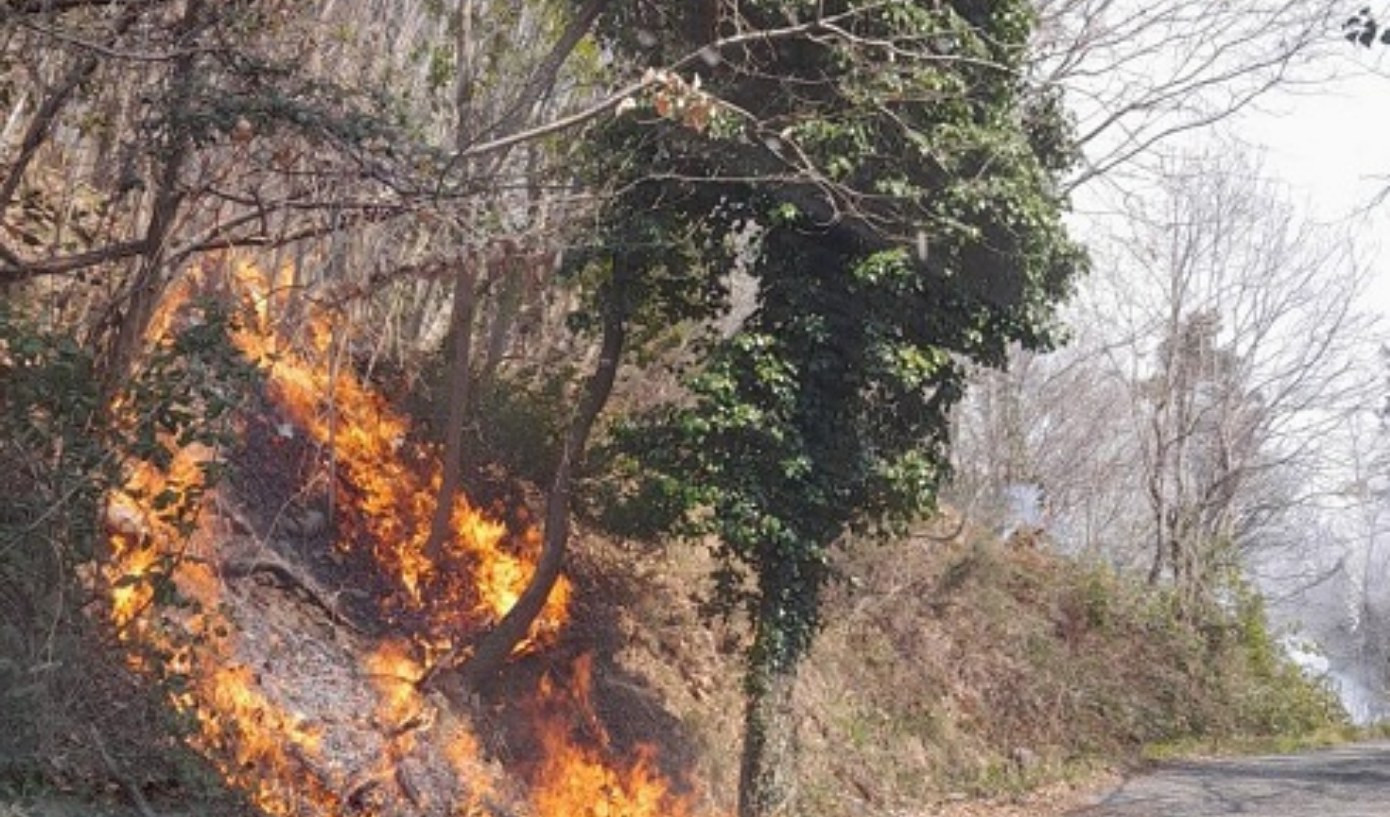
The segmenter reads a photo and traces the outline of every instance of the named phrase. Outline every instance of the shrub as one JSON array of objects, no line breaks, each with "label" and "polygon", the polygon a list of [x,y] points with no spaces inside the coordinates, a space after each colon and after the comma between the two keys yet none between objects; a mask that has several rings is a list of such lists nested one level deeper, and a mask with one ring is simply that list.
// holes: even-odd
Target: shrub
[{"label": "shrub", "polygon": [[[102,619],[94,566],[103,556],[102,502],[121,477],[123,464],[132,456],[158,462],[168,453],[159,441],[220,443],[250,372],[227,340],[228,316],[211,306],[189,311],[193,318],[173,339],[153,349],[138,375],[129,380],[117,412],[103,394],[96,358],[72,333],[49,330],[0,303],[0,657],[0,784],[14,790],[39,782],[78,787],[103,783],[113,771],[101,748],[128,768],[140,769],[140,782],[187,779],[188,760],[170,735],[174,733],[158,697],[127,673]],[[167,504],[171,512],[197,506],[198,495]]]},{"label": "shrub", "polygon": [[[889,812],[956,791],[998,794],[1065,776],[1092,763],[1137,757],[1154,745],[1239,742],[1255,737],[1305,735],[1345,722],[1333,695],[1290,665],[1272,640],[1260,597],[1246,588],[1229,594],[1234,603],[1194,610],[1168,590],[1098,565],[1081,563],[1035,548],[1018,548],[967,532],[968,541],[944,541],[925,535],[887,544],[849,543],[837,564],[848,579],[831,602],[827,628],[808,665],[799,695],[814,727],[800,778],[825,782],[824,790],[812,785],[801,813],[832,815],[863,813],[868,801]],[[887,779],[877,771],[909,764],[917,777],[909,783]]]}]

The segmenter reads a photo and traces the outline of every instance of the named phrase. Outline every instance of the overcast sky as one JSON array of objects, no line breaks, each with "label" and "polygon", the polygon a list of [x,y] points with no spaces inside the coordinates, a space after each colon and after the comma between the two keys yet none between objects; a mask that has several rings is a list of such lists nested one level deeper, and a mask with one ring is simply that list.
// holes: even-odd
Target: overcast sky
[{"label": "overcast sky", "polygon": [[1390,47],[1371,51],[1348,47],[1338,80],[1295,92],[1281,92],[1262,100],[1257,110],[1243,114],[1234,126],[1240,137],[1264,148],[1265,166],[1270,175],[1288,182],[1291,197],[1316,221],[1333,222],[1351,219],[1360,226],[1357,243],[1374,275],[1365,305],[1390,318],[1390,52]]}]

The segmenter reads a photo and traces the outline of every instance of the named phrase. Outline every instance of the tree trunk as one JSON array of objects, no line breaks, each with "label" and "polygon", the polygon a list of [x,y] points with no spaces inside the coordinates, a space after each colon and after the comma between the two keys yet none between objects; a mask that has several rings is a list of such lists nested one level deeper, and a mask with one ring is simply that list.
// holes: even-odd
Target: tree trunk
[{"label": "tree trunk", "polygon": [[487,340],[479,380],[480,386],[485,394],[489,390],[506,350],[512,327],[519,312],[524,288],[524,274],[508,268],[502,275],[486,332]]},{"label": "tree trunk", "polygon": [[162,295],[166,282],[164,271],[168,242],[186,194],[179,184],[191,147],[191,138],[185,122],[192,94],[198,50],[191,41],[203,23],[204,3],[199,0],[189,0],[180,23],[178,41],[182,51],[171,63],[172,88],[167,103],[169,133],[151,212],[142,242],[143,248],[133,283],[127,294],[128,304],[119,321],[106,365],[104,386],[108,394],[115,393],[133,367],[147,328]]},{"label": "tree trunk", "polygon": [[621,286],[616,281],[605,311],[600,356],[588,380],[579,409],[572,419],[546,501],[542,550],[535,572],[517,602],[492,629],[482,636],[469,660],[450,678],[444,680],[444,692],[452,699],[461,700],[468,691],[481,688],[499,672],[507,659],[524,639],[543,608],[563,568],[569,531],[569,499],[575,472],[582,462],[593,426],[611,394],[625,341],[627,316]]},{"label": "tree trunk", "polygon": [[475,259],[465,258],[461,262],[453,296],[451,319],[452,348],[448,379],[448,419],[444,430],[445,446],[441,484],[428,538],[424,549],[427,559],[438,565],[444,546],[452,530],[452,511],[455,498],[461,486],[465,466],[463,450],[464,429],[468,419],[468,409],[471,398],[471,365],[473,327],[476,297],[475,288],[477,273]]},{"label": "tree trunk", "polygon": [[797,662],[779,657],[774,644],[777,613],[775,595],[765,593],[760,608],[746,682],[746,707],[740,769],[738,817],[770,817],[784,812],[791,794],[796,755],[795,722],[792,700]]},{"label": "tree trunk", "polygon": [[[458,269],[450,316],[451,354],[448,377],[448,409],[444,434],[445,446],[441,482],[429,534],[424,546],[424,554],[431,562],[438,564],[451,529],[452,512],[463,474],[463,437],[470,399],[472,340],[475,306],[476,265],[485,255],[481,249],[470,252],[466,248]],[[461,149],[473,140],[477,114],[475,107],[476,54],[473,34],[474,0],[460,0],[455,15],[455,43],[457,62],[455,91],[456,117],[454,139],[456,148]],[[476,229],[476,209],[469,207],[462,226],[466,232]]]}]

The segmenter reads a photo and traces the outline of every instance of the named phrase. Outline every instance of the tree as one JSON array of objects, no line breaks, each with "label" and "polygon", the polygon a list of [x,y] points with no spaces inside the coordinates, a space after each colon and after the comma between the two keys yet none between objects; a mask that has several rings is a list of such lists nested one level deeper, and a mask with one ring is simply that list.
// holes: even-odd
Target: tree
[{"label": "tree", "polygon": [[[1142,527],[1150,544],[1150,578],[1166,575],[1193,601],[1212,597],[1222,576],[1272,557],[1271,549],[1303,547],[1300,537],[1284,535],[1301,511],[1318,507],[1337,483],[1341,448],[1335,441],[1351,416],[1368,406],[1370,383],[1363,359],[1368,322],[1354,304],[1364,275],[1346,240],[1300,221],[1273,184],[1260,178],[1258,169],[1218,154],[1195,155],[1172,165],[1163,184],[1132,206],[1126,226],[1099,255],[1118,271],[1107,287],[1094,289],[1087,300],[1095,327],[1109,327],[1101,349],[1112,373],[1129,384],[1128,408],[1139,459],[1135,464],[1150,520]],[[1286,550],[1279,560],[1292,565],[1301,561]]]},{"label": "tree", "polygon": [[1113,370],[1102,353],[1114,339],[1111,323],[1090,319],[1083,311],[1067,311],[1067,342],[1056,350],[1040,353],[1011,348],[1006,369],[979,367],[970,373],[968,392],[953,415],[953,475],[944,498],[976,524],[991,525],[1003,533],[1019,523],[1039,528],[1054,546],[1067,552],[1128,567],[1132,557],[1117,545],[1146,537],[1144,520],[1134,512],[1143,488],[1139,480],[1140,443],[1128,412],[1120,409],[1130,403],[1132,390],[1126,374]]},{"label": "tree", "polygon": [[1031,69],[1040,84],[1060,89],[1069,114],[1077,119],[1076,143],[1085,158],[1066,182],[1071,189],[1146,172],[1143,166],[1162,154],[1166,145],[1224,122],[1277,89],[1312,83],[1328,74],[1323,57],[1329,47],[1328,34],[1344,7],[1338,0],[1269,0],[1240,4],[1213,4],[1197,0],[1134,2],[1130,0],[1040,0]]},{"label": "tree", "polygon": [[[466,247],[458,261],[450,318],[451,359],[448,375],[448,418],[445,427],[443,475],[434,517],[424,551],[432,561],[439,562],[450,529],[454,495],[460,490],[464,472],[464,430],[470,416],[473,374],[473,340],[480,266],[485,265],[488,251]],[[593,24],[605,3],[593,0],[570,21],[536,71],[514,99],[493,101],[501,111],[492,113],[493,130],[507,137],[528,123],[532,112],[543,107],[543,97],[552,91],[562,66]],[[460,154],[478,141],[483,113],[479,88],[485,79],[474,28],[481,11],[473,0],[461,0],[455,12],[455,148]],[[478,234],[490,215],[501,221],[507,208],[495,194],[470,200],[461,225],[465,234]],[[495,172],[507,161],[510,149],[481,160]],[[558,471],[563,478],[553,487],[552,493],[568,495],[568,471],[563,460]],[[495,321],[493,345],[501,344]],[[458,240],[467,244],[464,234]]]},{"label": "tree", "polygon": [[[1126,219],[1132,191],[1158,183],[1172,154],[1208,133],[1218,131],[1267,94],[1311,84],[1327,75],[1328,35],[1343,4],[1276,0],[1236,5],[1177,0],[1142,3],[1125,0],[1041,0],[1029,69],[1035,82],[1054,90],[1067,115],[1075,119],[1075,145],[1083,158],[1063,181],[1078,203],[1072,229],[1082,243],[1106,242],[1107,218]],[[1082,313],[1068,314],[1074,340],[1061,350],[1041,357],[1014,349],[1006,372],[983,367],[972,374],[970,393],[957,420],[960,441],[951,498],[987,515],[1002,513],[1009,492],[1021,485],[1044,488],[1051,513],[1049,525],[1059,543],[1096,555],[1117,555],[1107,541],[1133,541],[1145,525],[1127,512],[1140,485],[1131,482],[1138,440],[1121,429],[1125,417],[1107,408],[1125,401],[1129,386],[1111,372],[1099,373],[1090,357],[1116,339]],[[1105,286],[1107,276],[1098,275],[1082,287]]]},{"label": "tree", "polygon": [[[567,262],[570,274],[588,279],[589,300],[572,318],[579,333],[599,336],[599,350],[567,426],[546,499],[543,546],[539,564],[520,599],[480,641],[459,674],[445,681],[453,690],[478,688],[493,678],[528,632],[560,576],[566,558],[574,484],[583,473],[591,435],[612,394],[617,376],[635,338],[639,347],[676,322],[709,319],[722,301],[719,273],[730,261],[725,237],[730,223],[718,214],[690,212],[687,206],[709,203],[700,196],[680,195],[657,185],[636,185],[608,204],[590,247],[572,253]],[[607,136],[614,141],[598,149],[593,175],[611,178],[625,166],[646,166],[638,159],[661,143],[622,122]]]},{"label": "tree", "polygon": [[639,188],[692,192],[707,208],[689,211],[695,222],[733,210],[757,236],[741,260],[758,287],[754,306],[734,327],[700,345],[681,400],[654,409],[619,435],[633,500],[647,501],[684,534],[718,536],[720,600],[748,611],[754,633],[745,685],[747,697],[739,812],[747,817],[775,812],[787,795],[785,754],[791,750],[790,695],[796,668],[819,626],[820,595],[829,577],[829,549],[849,528],[901,521],[929,508],[948,467],[948,412],[961,395],[965,359],[999,364],[1010,341],[1039,349],[1051,342],[1052,310],[1085,264],[1063,231],[1056,179],[1070,158],[1055,106],[1023,77],[1032,19],[1028,3],[889,3],[811,6],[748,2],[707,17],[702,7],[679,11],[621,4],[607,22],[609,36],[627,51],[658,59],[703,45],[709,73],[700,86],[667,77],[649,109],[665,120],[661,150]]},{"label": "tree", "polygon": [[1261,454],[1256,432],[1263,419],[1259,395],[1243,391],[1241,370],[1245,362],[1218,338],[1224,332],[1220,313],[1200,309],[1177,318],[1177,323],[1167,328],[1156,353],[1155,374],[1140,387],[1147,401],[1148,431],[1145,437],[1146,493],[1152,513],[1153,559],[1149,572],[1149,583],[1156,583],[1166,568],[1191,605],[1210,593],[1223,568],[1237,568],[1231,548],[1245,531],[1238,531],[1238,516],[1242,511],[1236,500],[1246,492],[1251,468]]}]

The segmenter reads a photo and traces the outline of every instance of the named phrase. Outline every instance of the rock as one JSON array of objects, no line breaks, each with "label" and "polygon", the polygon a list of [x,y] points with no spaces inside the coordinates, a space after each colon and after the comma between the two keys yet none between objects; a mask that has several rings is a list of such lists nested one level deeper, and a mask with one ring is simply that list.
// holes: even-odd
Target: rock
[{"label": "rock", "polygon": [[1028,776],[1041,765],[1041,759],[1039,755],[1029,748],[1020,746],[1013,749],[1010,753],[1010,757],[1020,775]]}]

